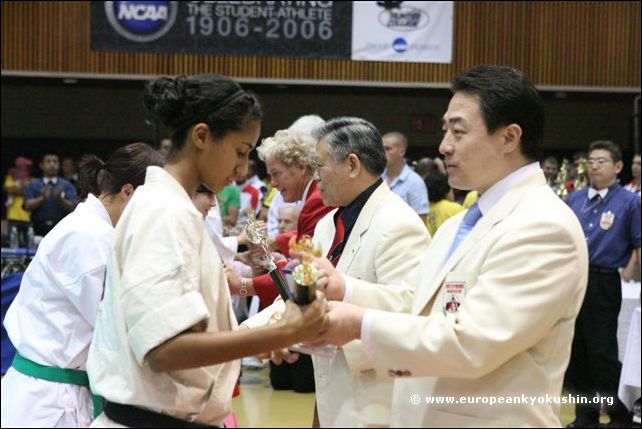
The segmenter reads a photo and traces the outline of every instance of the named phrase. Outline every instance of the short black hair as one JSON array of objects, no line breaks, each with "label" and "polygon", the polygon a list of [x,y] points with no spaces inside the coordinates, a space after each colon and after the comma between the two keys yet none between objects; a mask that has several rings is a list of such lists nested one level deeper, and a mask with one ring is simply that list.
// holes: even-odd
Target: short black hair
[{"label": "short black hair", "polygon": [[440,172],[435,172],[429,174],[424,180],[426,186],[428,190],[429,202],[438,202],[446,198],[447,195],[451,188],[448,183],[448,177],[444,174]]},{"label": "short black hair", "polygon": [[515,123],[522,128],[521,146],[521,153],[530,160],[539,160],[543,142],[543,134],[545,119],[543,103],[537,90],[521,71],[510,67],[491,65],[479,65],[457,75],[452,82],[452,93],[462,92],[476,96],[479,100],[481,114],[486,125],[488,133],[492,133],[500,127]]},{"label": "short black hair", "polygon": [[614,142],[606,140],[600,140],[592,142],[589,146],[588,154],[595,150],[604,150],[608,151],[611,155],[613,162],[616,163],[622,160],[622,154],[621,150]]}]

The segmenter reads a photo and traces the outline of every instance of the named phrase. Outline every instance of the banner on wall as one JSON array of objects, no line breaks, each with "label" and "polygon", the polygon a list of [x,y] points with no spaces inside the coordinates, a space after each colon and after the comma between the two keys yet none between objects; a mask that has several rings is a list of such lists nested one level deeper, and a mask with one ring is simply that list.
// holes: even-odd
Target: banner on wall
[{"label": "banner on wall", "polygon": [[[91,1],[91,46],[92,50],[232,55],[239,56],[273,56],[367,60],[431,62],[450,62],[452,39],[452,2],[380,1],[376,2],[316,1]],[[406,48],[401,50],[400,39],[406,40]],[[447,20],[445,24],[440,23],[441,18]],[[438,40],[434,32],[440,32]]]}]

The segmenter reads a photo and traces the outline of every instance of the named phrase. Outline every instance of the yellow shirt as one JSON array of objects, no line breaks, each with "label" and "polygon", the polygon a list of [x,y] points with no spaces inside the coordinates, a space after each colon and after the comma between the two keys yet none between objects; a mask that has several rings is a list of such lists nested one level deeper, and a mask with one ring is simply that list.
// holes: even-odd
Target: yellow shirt
[{"label": "yellow shirt", "polygon": [[[30,222],[30,213],[23,209],[23,195],[9,195],[9,198],[11,198],[11,202],[7,205],[7,219],[11,221],[19,221]],[[18,184],[13,178],[10,174],[7,174],[5,179],[4,186],[5,190],[14,186]]]},{"label": "yellow shirt", "polygon": [[464,200],[463,205],[464,208],[467,209],[474,204],[477,200],[479,195],[477,191],[472,191],[468,192]]},{"label": "yellow shirt", "polygon": [[430,211],[427,216],[426,224],[430,234],[433,238],[437,230],[446,220],[464,210],[464,207],[458,204],[445,199],[444,199],[436,203],[430,202]]}]

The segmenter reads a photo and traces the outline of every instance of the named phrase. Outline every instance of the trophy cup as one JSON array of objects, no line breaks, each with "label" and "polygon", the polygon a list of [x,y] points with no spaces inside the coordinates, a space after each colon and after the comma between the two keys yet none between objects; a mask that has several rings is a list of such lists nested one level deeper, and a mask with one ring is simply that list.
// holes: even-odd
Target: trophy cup
[{"label": "trophy cup", "polygon": [[564,158],[561,166],[557,176],[555,180],[555,184],[556,188],[555,192],[562,200],[566,199],[568,192],[567,187],[566,189],[565,183],[567,180],[569,163],[568,159]]},{"label": "trophy cup", "polygon": [[578,164],[576,168],[576,177],[573,183],[575,191],[579,190],[587,186],[588,186],[589,182],[587,170],[586,165],[586,158],[580,158]]},{"label": "trophy cup", "polygon": [[248,210],[248,221],[246,227],[246,234],[250,242],[255,245],[260,245],[265,255],[267,262],[267,267],[269,274],[277,288],[280,295],[284,302],[291,299],[290,293],[285,279],[275,263],[270,250],[265,231],[258,223],[253,212]]},{"label": "trophy cup", "polygon": [[311,237],[307,235],[303,235],[297,241],[295,237],[291,238],[289,244],[290,254],[299,254],[301,257],[301,263],[295,267],[292,273],[292,278],[294,282],[294,302],[300,305],[306,305],[314,301],[316,294],[316,269],[312,264],[312,258],[321,256],[321,250],[313,245]]}]

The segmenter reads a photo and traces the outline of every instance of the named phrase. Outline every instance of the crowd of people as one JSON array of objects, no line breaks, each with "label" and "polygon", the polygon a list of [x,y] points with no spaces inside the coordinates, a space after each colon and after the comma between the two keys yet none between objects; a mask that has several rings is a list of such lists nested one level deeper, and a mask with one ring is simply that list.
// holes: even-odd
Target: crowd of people
[{"label": "crowd of people", "polygon": [[[613,427],[630,427],[629,410],[616,398],[620,371],[616,330],[621,301],[620,280],[640,280],[640,154],[632,159],[632,181],[623,187],[617,180],[625,165],[619,146],[609,140],[594,141],[568,163],[542,154],[544,109],[538,92],[521,72],[507,67],[477,66],[454,77],[438,157],[407,160],[408,139],[397,130],[382,134],[375,124],[357,116],[325,119],[310,113],[259,142],[263,112],[257,97],[229,78],[213,74],[156,79],[148,83],[142,96],[150,119],[173,132],[154,149],[142,142],[118,148],[106,161],[86,155],[77,166],[60,158],[48,152],[40,159],[41,178],[32,178],[32,161],[20,156],[5,179],[8,221],[22,230],[29,224],[42,239],[3,323],[16,350],[13,366],[2,380],[2,426],[79,427],[202,427],[223,425],[239,378],[241,357],[270,357],[270,380],[273,388],[316,393],[315,423],[323,427],[398,426],[559,426],[559,404],[412,404],[408,398],[467,396],[560,396],[563,387],[581,397],[607,396],[615,399],[607,410]],[[301,256],[290,246],[307,235],[321,252],[315,259],[317,297],[307,306],[279,299],[270,261],[280,270],[290,269]],[[570,427],[593,427],[599,423],[600,406],[579,404]],[[288,347],[298,343],[311,347],[337,346],[330,355],[293,353]],[[269,253],[248,236],[247,223],[257,223],[265,235]]]}]

